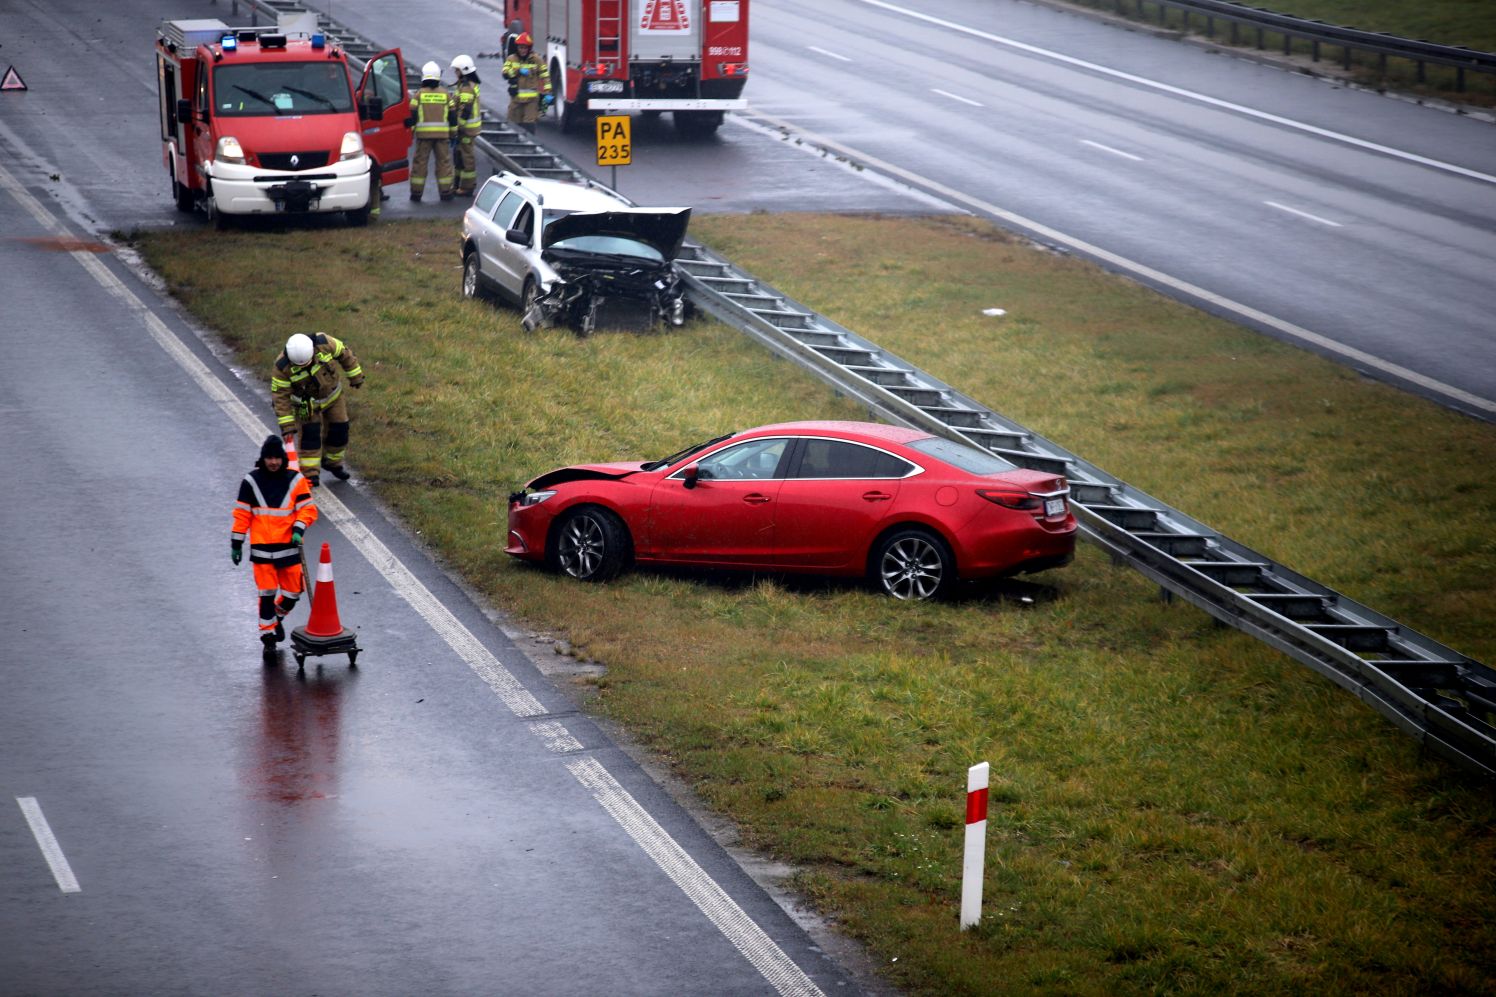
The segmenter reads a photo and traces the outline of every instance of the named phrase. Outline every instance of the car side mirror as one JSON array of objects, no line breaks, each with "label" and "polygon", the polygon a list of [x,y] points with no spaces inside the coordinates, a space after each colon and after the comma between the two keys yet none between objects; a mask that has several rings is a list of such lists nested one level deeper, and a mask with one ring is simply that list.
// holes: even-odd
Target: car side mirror
[{"label": "car side mirror", "polygon": [[176,115],[179,121],[183,123],[190,123],[193,118],[193,104],[191,100],[187,99],[179,99],[176,104]]},{"label": "car side mirror", "polygon": [[688,489],[693,489],[697,486],[700,475],[699,469],[695,464],[686,468],[682,473],[683,488]]},{"label": "car side mirror", "polygon": [[506,231],[506,240],[511,243],[517,244],[526,247],[530,247],[532,243],[530,235],[525,229],[513,228]]}]

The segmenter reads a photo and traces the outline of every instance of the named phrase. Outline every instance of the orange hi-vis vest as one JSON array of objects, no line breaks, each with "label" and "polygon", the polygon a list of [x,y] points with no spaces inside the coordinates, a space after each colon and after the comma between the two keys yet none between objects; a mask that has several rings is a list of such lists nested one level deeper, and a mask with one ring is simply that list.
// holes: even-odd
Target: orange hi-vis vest
[{"label": "orange hi-vis vest", "polygon": [[251,562],[288,566],[299,562],[300,550],[291,542],[292,530],[299,528],[303,531],[318,519],[318,513],[308,481],[300,474],[286,469],[274,474],[258,466],[243,478],[233,512],[232,541],[242,542],[248,536]]}]

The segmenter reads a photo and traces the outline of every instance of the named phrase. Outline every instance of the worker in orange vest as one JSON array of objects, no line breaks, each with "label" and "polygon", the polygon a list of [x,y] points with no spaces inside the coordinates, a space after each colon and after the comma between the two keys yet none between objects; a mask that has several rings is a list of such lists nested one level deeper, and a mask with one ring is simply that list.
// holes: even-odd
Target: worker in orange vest
[{"label": "worker in orange vest", "polygon": [[242,562],[244,538],[248,537],[259,604],[258,632],[265,651],[270,653],[286,635],[282,621],[293,610],[305,587],[301,550],[305,530],[319,518],[309,482],[298,472],[290,470],[280,435],[272,435],[265,440],[254,468],[242,480],[234,507],[231,537],[231,559],[236,566]]}]

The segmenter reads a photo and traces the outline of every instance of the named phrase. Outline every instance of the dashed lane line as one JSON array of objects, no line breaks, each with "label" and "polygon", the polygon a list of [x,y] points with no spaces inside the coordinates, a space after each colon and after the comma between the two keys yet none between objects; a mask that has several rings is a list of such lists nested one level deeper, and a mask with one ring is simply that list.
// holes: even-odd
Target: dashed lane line
[{"label": "dashed lane line", "polygon": [[81,888],[35,797],[17,797],[17,802],[62,893],[81,893]]}]

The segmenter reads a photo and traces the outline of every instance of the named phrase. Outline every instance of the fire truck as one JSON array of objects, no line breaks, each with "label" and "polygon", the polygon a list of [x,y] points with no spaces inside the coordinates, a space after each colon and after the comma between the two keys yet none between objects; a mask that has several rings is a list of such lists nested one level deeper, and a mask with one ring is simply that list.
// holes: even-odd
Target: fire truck
[{"label": "fire truck", "polygon": [[275,27],[233,28],[216,19],[170,20],[159,26],[156,43],[160,129],[164,162],[177,208],[188,213],[201,208],[222,227],[232,216],[342,212],[351,224],[366,224],[382,185],[408,180],[411,130],[406,124],[409,97],[400,50],[382,52],[366,64],[357,88],[352,87],[347,54],[317,31],[315,15],[283,16]]},{"label": "fire truck", "polygon": [[748,0],[505,0],[505,53],[512,51],[513,38],[523,32],[531,33],[536,51],[548,64],[556,111],[564,130],[584,127],[592,112],[639,110],[651,115],[671,111],[676,127],[684,136],[710,136],[722,123],[724,112],[747,106],[741,96],[748,74]]}]

